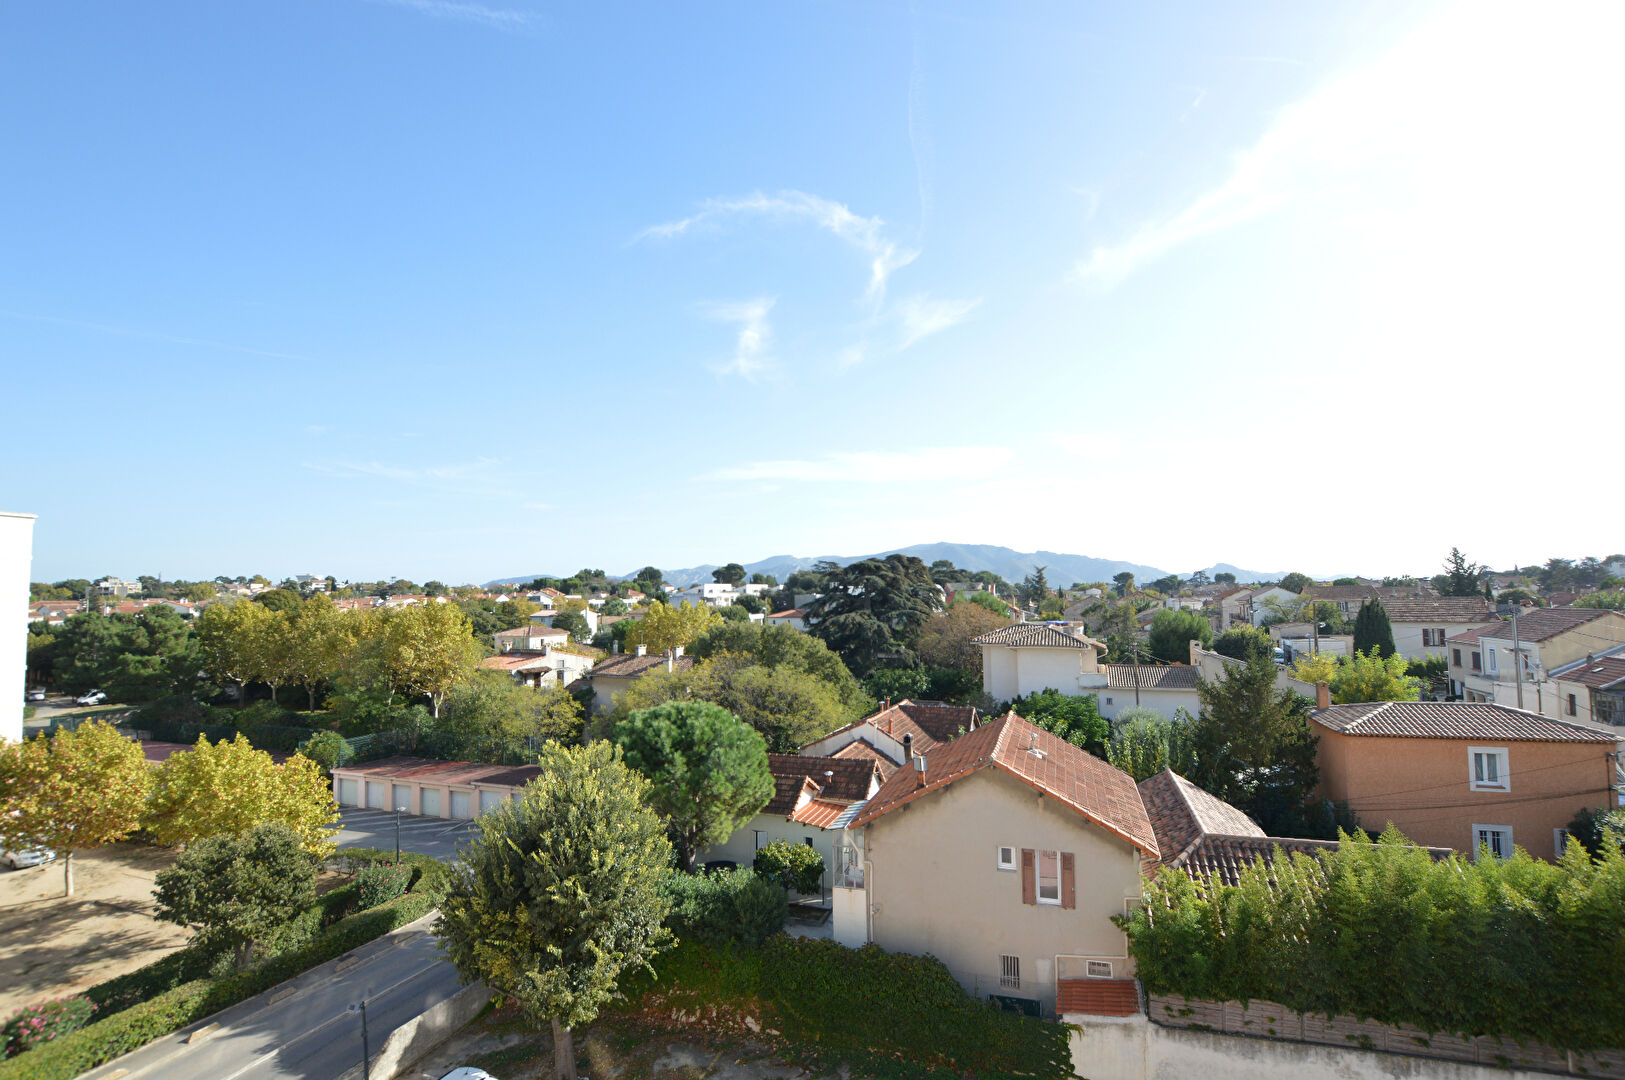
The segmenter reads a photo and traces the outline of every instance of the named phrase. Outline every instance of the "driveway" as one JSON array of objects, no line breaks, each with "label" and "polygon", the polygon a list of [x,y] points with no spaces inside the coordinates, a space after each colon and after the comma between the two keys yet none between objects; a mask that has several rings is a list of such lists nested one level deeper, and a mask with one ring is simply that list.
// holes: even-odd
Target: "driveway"
[{"label": "driveway", "polygon": [[[400,846],[402,851],[428,855],[441,860],[449,860],[456,855],[458,844],[467,842],[474,834],[474,822],[467,820],[452,820],[401,814],[400,818]],[[396,842],[396,814],[378,809],[346,808],[341,810],[340,831],[335,839],[340,848],[359,847],[393,850]]]}]

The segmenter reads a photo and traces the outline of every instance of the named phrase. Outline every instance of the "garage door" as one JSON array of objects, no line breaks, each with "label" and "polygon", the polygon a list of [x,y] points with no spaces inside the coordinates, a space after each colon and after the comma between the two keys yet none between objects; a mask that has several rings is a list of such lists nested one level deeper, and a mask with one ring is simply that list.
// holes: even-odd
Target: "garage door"
[{"label": "garage door", "polygon": [[483,790],[480,793],[480,808],[482,814],[488,812],[501,804],[503,800],[502,792]]},{"label": "garage door", "polygon": [[441,792],[437,789],[425,788],[420,791],[420,814],[424,816],[435,817],[441,816]]},{"label": "garage door", "polygon": [[338,799],[341,806],[355,807],[359,805],[358,784],[357,779],[340,779]]},{"label": "garage door", "polygon": [[471,793],[467,792],[454,791],[450,793],[451,818],[467,819],[473,817],[471,805]]},{"label": "garage door", "polygon": [[367,807],[381,809],[385,808],[386,785],[377,782],[367,781]]},{"label": "garage door", "polygon": [[392,791],[393,802],[391,809],[401,809],[409,812],[412,805],[412,788],[407,785],[394,785]]}]

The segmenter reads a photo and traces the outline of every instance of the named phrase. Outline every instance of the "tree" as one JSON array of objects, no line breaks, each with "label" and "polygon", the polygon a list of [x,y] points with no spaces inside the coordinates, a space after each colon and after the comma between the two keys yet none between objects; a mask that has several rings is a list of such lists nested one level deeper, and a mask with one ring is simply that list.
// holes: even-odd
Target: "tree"
[{"label": "tree", "polygon": [[1185,584],[1191,588],[1201,588],[1206,586],[1212,582],[1205,570],[1197,570],[1186,580]]},{"label": "tree", "polygon": [[1308,835],[1309,827],[1308,801],[1319,779],[1315,751],[1317,741],[1306,720],[1313,703],[1298,694],[1276,687],[1276,668],[1270,660],[1256,656],[1242,665],[1229,667],[1216,681],[1201,680],[1197,686],[1202,709],[1190,732],[1195,761],[1189,779],[1212,794],[1249,814],[1271,835]]},{"label": "tree", "polygon": [[1011,608],[990,591],[973,591],[966,593],[962,593],[955,597],[954,604],[964,602],[982,607],[1006,621],[1010,620],[1012,616]]},{"label": "tree", "polygon": [[650,653],[665,652],[678,646],[686,647],[722,620],[710,608],[684,600],[679,606],[663,605],[651,606],[643,619],[627,631],[626,643],[630,648],[642,644]]},{"label": "tree", "polygon": [[252,602],[260,604],[268,610],[275,612],[296,612],[303,602],[298,593],[290,589],[278,588],[262,592],[253,598]]},{"label": "tree", "polygon": [[927,617],[942,606],[942,594],[921,559],[895,553],[883,559],[864,559],[842,568],[834,563],[818,563],[814,569],[825,575],[825,591],[806,609],[810,632],[824,640],[860,677],[885,660],[912,663],[911,641]]},{"label": "tree", "polygon": [[927,665],[960,668],[980,673],[982,666],[982,648],[972,643],[975,637],[1007,625],[1009,621],[980,604],[957,599],[947,608],[928,617],[916,639],[915,650],[920,660]]},{"label": "tree", "polygon": [[1294,572],[1288,574],[1278,583],[1281,588],[1292,593],[1301,593],[1307,588],[1314,584],[1314,580],[1305,574]]},{"label": "tree", "polygon": [[712,571],[712,575],[715,582],[737,586],[745,584],[747,573],[743,565],[736,562],[732,562]]},{"label": "tree", "polygon": [[581,609],[571,609],[554,616],[551,625],[553,629],[566,631],[571,635],[571,639],[579,643],[587,641],[591,636],[590,626]]},{"label": "tree", "polygon": [[1329,685],[1336,676],[1338,668],[1338,658],[1332,654],[1323,652],[1299,655],[1294,661],[1291,671],[1292,677],[1300,681],[1312,684],[1324,682]]},{"label": "tree", "polygon": [[199,582],[187,585],[181,592],[181,599],[191,602],[199,602],[212,600],[217,596],[217,591],[211,584]]},{"label": "tree", "polygon": [[432,603],[394,609],[383,622],[384,662],[394,683],[407,693],[428,696],[432,714],[437,718],[446,694],[454,685],[471,675],[480,652],[470,633],[467,617],[456,605]]},{"label": "tree", "polygon": [[1232,585],[1237,584],[1237,576],[1233,572],[1220,572],[1214,573],[1213,578],[1214,584],[1221,584]]},{"label": "tree", "polygon": [[788,892],[811,894],[820,892],[825,866],[822,854],[814,847],[781,839],[773,842],[757,850],[754,865],[756,873],[780,886]]},{"label": "tree", "polygon": [[832,685],[799,668],[788,665],[772,668],[750,663],[735,657],[723,656],[688,669],[669,672],[658,669],[638,679],[616,697],[617,715],[623,717],[634,711],[670,702],[699,701],[718,705],[760,733],[773,753],[795,753],[799,747],[855,719]]},{"label": "tree", "polygon": [[1149,651],[1154,658],[1170,663],[1188,663],[1190,658],[1190,641],[1197,640],[1204,649],[1213,644],[1213,630],[1208,620],[1196,611],[1164,609],[1156,613],[1149,627]]},{"label": "tree", "polygon": [[744,661],[771,669],[787,667],[806,673],[832,690],[846,711],[848,720],[857,720],[873,711],[874,702],[838,655],[821,640],[787,625],[765,626],[753,623],[722,623],[713,626],[691,644],[689,651],[694,657],[711,659],[730,657],[732,662]]},{"label": "tree", "polygon": [[1246,625],[1236,625],[1214,638],[1213,650],[1225,656],[1244,661],[1256,655],[1273,658],[1275,644],[1266,630]]},{"label": "tree", "polygon": [[540,757],[541,775],[525,787],[519,801],[506,800],[478,820],[479,834],[463,855],[446,894],[435,930],[464,982],[482,981],[511,998],[534,1023],[552,1023],[556,1077],[575,1080],[574,1028],[591,1021],[615,993],[622,973],[642,969],[671,936],[663,924],[670,906],[661,886],[669,872],[670,846],[658,815],[642,802],[652,785],[622,762],[620,752],[604,741],[581,747],[547,746]]},{"label": "tree", "polygon": [[1446,596],[1478,596],[1480,588],[1480,576],[1486,568],[1469,561],[1458,548],[1452,547],[1445,564],[1445,574],[1434,579],[1440,594]]},{"label": "tree", "polygon": [[779,583],[774,575],[757,572],[751,574],[749,579],[751,584],[765,585],[776,588]]},{"label": "tree", "polygon": [[1150,588],[1166,595],[1171,595],[1178,592],[1180,585],[1180,577],[1176,574],[1169,574],[1150,583]]},{"label": "tree", "polygon": [[691,872],[699,848],[725,843],[735,830],[753,817],[773,797],[774,783],[768,765],[766,742],[758,732],[720,706],[703,702],[676,702],[634,712],[615,726],[612,738],[623,753],[627,764],[650,780],[649,805],[666,818],[680,866]]},{"label": "tree", "polygon": [[1330,683],[1332,701],[1336,704],[1383,701],[1418,701],[1421,681],[1407,674],[1408,662],[1399,655],[1380,656],[1374,652],[1358,652],[1341,660]]},{"label": "tree", "polygon": [[457,753],[478,756],[475,748],[485,739],[548,738],[574,740],[580,737],[584,716],[582,707],[570,693],[556,682],[537,689],[522,685],[503,672],[482,670],[457,685],[448,693],[438,729],[456,737],[462,749]]},{"label": "tree", "polygon": [[1373,597],[1363,603],[1354,621],[1354,646],[1357,652],[1368,652],[1381,657],[1392,657],[1397,651],[1390,621],[1386,609],[1379,598]]},{"label": "tree", "polygon": [[1050,592],[1046,576],[1047,566],[1038,566],[1023,580],[1020,591],[1022,601],[1027,606],[1036,608],[1049,596]]},{"label": "tree", "polygon": [[139,743],[118,733],[111,725],[97,721],[0,747],[0,846],[13,850],[46,848],[63,856],[65,895],[73,896],[73,854],[125,838],[138,828],[152,776]]},{"label": "tree", "polygon": [[157,918],[184,926],[200,926],[196,941],[208,951],[231,951],[238,969],[249,965],[257,949],[273,948],[287,937],[290,921],[316,900],[317,865],[296,833],[282,824],[262,824],[239,836],[215,836],[191,845],[175,864],[155,875]]},{"label": "tree", "polygon": [[1115,767],[1130,774],[1138,783],[1168,768],[1186,776],[1195,764],[1190,734],[1192,719],[1181,709],[1172,721],[1150,708],[1131,707],[1119,713],[1112,723],[1112,734],[1106,746],[1106,759]]},{"label": "tree", "polygon": [[627,615],[630,609],[627,602],[618,597],[612,597],[604,603],[600,613],[605,615],[616,616],[622,616]]},{"label": "tree", "polygon": [[241,834],[261,824],[278,823],[292,830],[310,854],[324,858],[334,850],[332,839],[339,814],[329,782],[318,764],[298,753],[279,765],[266,751],[256,750],[240,731],[233,740],[212,744],[202,734],[191,751],[174,753],[155,771],[153,791],[142,823],[161,844],[189,843],[212,836]]},{"label": "tree", "polygon": [[1113,575],[1113,580],[1117,594],[1120,598],[1125,597],[1135,591],[1135,575],[1127,570]]},{"label": "tree", "polygon": [[1098,711],[1098,703],[1095,695],[1069,696],[1047,687],[1042,691],[1014,699],[1010,705],[1012,711],[1057,736],[1099,757],[1104,757],[1110,726]]}]

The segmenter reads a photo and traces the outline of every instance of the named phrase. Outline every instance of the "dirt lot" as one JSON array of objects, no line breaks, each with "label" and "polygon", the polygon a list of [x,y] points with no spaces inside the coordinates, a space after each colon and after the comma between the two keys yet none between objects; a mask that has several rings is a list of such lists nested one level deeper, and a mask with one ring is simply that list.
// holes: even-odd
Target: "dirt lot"
[{"label": "dirt lot", "polygon": [[154,874],[174,861],[173,852],[128,842],[83,853],[74,859],[75,896],[63,898],[63,870],[59,861],[19,871],[0,870],[0,1019],[30,1002],[67,995],[151,962],[184,943],[190,934],[185,929],[151,918]]},{"label": "dirt lot", "polygon": [[[816,1073],[775,1059],[768,1047],[750,1042],[707,1038],[699,1031],[694,1039],[680,1039],[663,1032],[647,1029],[625,1018],[602,1019],[575,1035],[579,1071],[584,1080],[823,1080],[859,1080],[844,1066],[834,1073]],[[483,1015],[402,1076],[402,1080],[436,1080],[458,1066],[477,1066],[501,1080],[541,1080],[552,1075],[552,1041],[548,1034],[535,1035],[510,1008]]]}]

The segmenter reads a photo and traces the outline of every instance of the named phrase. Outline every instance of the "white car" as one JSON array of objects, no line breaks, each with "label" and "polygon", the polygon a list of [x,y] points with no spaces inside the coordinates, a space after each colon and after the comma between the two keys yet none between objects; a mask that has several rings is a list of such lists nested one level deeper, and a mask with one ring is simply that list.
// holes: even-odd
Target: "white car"
[{"label": "white car", "polygon": [[27,690],[25,697],[26,702],[43,702],[46,698],[46,689],[37,687]]},{"label": "white car", "polygon": [[76,703],[80,705],[91,706],[98,705],[107,701],[107,694],[99,689],[93,689],[82,695],[76,699]]},{"label": "white car", "polygon": [[0,862],[13,870],[36,866],[53,860],[56,856],[54,851],[43,849],[0,852]]},{"label": "white car", "polygon": [[493,1075],[481,1069],[473,1067],[459,1067],[444,1075],[440,1080],[498,1080]]}]

